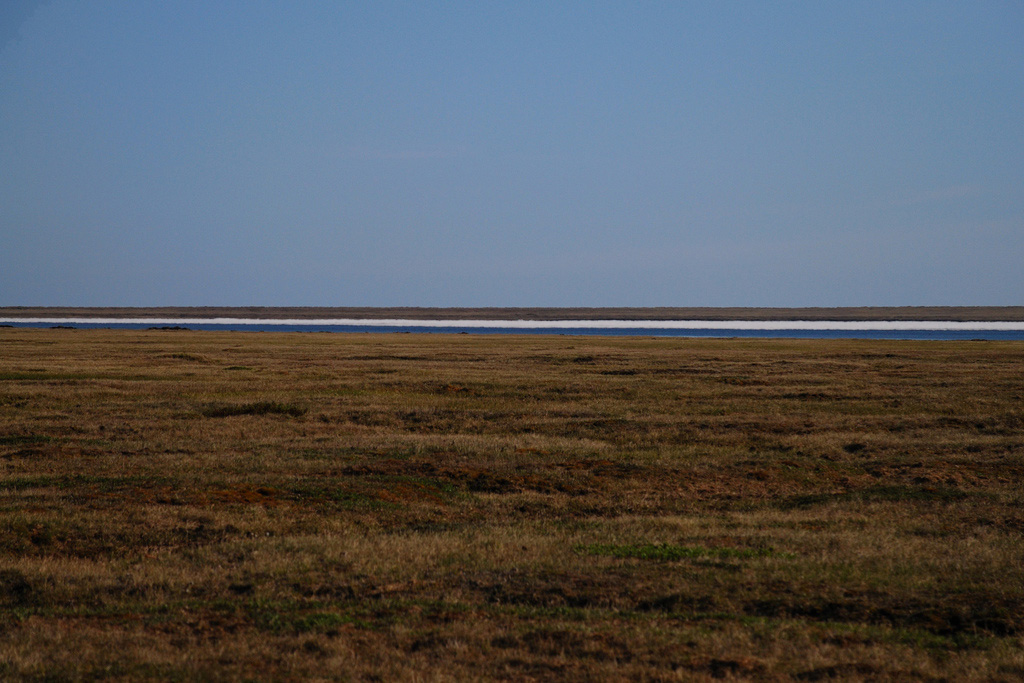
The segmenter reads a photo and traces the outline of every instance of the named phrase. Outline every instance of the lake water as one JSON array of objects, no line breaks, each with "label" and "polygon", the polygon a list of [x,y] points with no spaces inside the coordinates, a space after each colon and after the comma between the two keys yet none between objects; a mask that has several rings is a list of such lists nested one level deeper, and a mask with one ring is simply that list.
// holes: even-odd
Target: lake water
[{"label": "lake water", "polygon": [[720,321],[584,320],[580,321],[488,320],[370,320],[344,319],[307,320],[293,319],[194,318],[174,319],[152,318],[0,318],[0,324],[18,327],[44,327],[63,326],[79,328],[138,329],[177,327],[200,330],[327,332],[354,333],[384,332],[585,335],[688,337],[912,339],[924,340],[1024,340],[1024,322],[886,321]]}]

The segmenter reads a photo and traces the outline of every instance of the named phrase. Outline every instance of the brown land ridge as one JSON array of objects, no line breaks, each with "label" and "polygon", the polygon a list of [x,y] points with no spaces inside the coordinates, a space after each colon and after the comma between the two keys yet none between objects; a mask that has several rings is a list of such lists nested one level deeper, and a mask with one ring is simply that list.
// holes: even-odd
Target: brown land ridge
[{"label": "brown land ridge", "polygon": [[167,319],[208,318],[309,319],[313,320],[336,319],[493,320],[705,320],[714,321],[735,320],[768,321],[788,320],[835,321],[886,320],[894,321],[1024,321],[1024,306],[801,307],[797,308],[721,307],[365,307],[276,307],[256,306],[234,307],[203,306],[199,307],[55,307],[9,306],[0,308],[0,317],[13,318],[162,318]]}]

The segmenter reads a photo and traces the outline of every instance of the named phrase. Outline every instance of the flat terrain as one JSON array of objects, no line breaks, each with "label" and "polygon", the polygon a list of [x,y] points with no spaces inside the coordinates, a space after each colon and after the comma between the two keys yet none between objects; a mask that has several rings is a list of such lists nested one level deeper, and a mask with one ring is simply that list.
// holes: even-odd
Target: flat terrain
[{"label": "flat terrain", "polygon": [[571,680],[1021,680],[1024,669],[1024,342],[845,341],[0,329],[0,679]]},{"label": "flat terrain", "polygon": [[157,317],[161,318],[224,317],[278,319],[296,318],[305,319],[385,319],[389,318],[447,320],[457,319],[532,320],[571,320],[594,319],[635,320],[792,320],[1019,321],[1024,320],[1024,306],[924,307],[774,308],[738,308],[674,307],[630,308],[438,308],[404,307],[378,308],[366,307],[154,307],[148,308],[0,307],[0,318],[59,317]]}]

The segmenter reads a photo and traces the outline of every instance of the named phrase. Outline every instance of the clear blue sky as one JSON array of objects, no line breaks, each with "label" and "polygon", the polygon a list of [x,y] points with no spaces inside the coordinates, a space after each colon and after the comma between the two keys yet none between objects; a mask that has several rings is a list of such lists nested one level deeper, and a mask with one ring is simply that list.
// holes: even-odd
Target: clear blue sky
[{"label": "clear blue sky", "polygon": [[113,305],[730,306],[1024,304],[1024,3],[971,1],[643,2],[415,2],[2,0],[0,9],[0,305]]}]

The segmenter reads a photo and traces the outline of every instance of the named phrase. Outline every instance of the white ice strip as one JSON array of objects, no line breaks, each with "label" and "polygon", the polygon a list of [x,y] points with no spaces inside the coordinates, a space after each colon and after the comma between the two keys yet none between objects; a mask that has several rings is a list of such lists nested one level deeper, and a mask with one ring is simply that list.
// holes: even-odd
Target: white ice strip
[{"label": "white ice strip", "polygon": [[470,320],[362,319],[269,319],[235,318],[0,318],[0,323],[61,324],[125,324],[162,326],[207,324],[241,326],[403,327],[416,328],[556,329],[718,330],[775,330],[926,331],[1024,331],[1024,321],[834,321],[682,320]]}]

